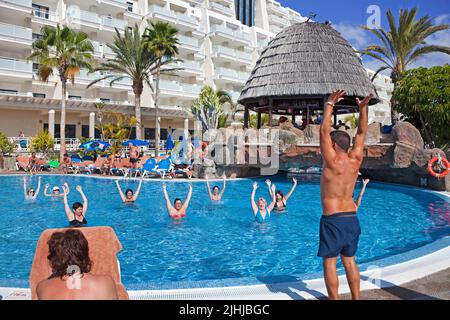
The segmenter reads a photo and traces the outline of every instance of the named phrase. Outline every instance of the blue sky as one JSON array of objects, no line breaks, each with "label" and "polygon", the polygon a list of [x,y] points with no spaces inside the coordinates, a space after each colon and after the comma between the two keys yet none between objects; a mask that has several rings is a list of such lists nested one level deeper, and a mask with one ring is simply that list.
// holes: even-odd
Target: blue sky
[{"label": "blue sky", "polygon": [[[427,14],[440,24],[450,24],[450,0],[410,0],[406,1],[390,0],[374,0],[370,1],[364,0],[316,0],[312,1],[304,0],[278,0],[282,5],[294,9],[306,17],[311,11],[317,14],[315,20],[321,22],[329,20],[333,23],[333,27],[339,31],[356,49],[361,49],[374,42],[378,43],[368,32],[358,27],[361,25],[365,25],[370,15],[367,10],[370,5],[377,5],[381,11],[381,26],[387,29],[387,22],[385,16],[386,11],[390,9],[397,18],[399,9],[418,7],[418,18]],[[450,64],[450,56],[438,53],[428,55],[423,58],[417,60],[411,67],[423,66],[430,67],[435,65]],[[437,33],[429,38],[428,43],[450,46],[450,30]],[[364,58],[364,63],[368,68],[377,69],[381,64],[370,58]]]}]

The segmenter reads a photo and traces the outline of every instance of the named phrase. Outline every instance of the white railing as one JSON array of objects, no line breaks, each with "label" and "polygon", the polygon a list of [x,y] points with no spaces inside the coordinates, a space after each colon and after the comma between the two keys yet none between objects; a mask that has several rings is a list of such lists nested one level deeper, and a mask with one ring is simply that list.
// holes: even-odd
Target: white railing
[{"label": "white railing", "polygon": [[4,23],[0,22],[0,34],[1,34],[13,37],[21,38],[23,39],[32,40],[32,29],[14,25]]},{"label": "white railing", "polygon": [[80,10],[78,15],[71,17],[78,20],[85,21],[93,23],[99,24],[100,22],[99,16],[95,13],[87,11],[81,10]]},{"label": "white railing", "polygon": [[5,57],[0,57],[0,69],[12,70],[13,71],[27,72],[32,73],[32,63],[29,62],[25,60],[21,60]]},{"label": "white railing", "polygon": [[272,22],[277,23],[283,26],[287,26],[289,23],[287,19],[282,18],[275,15],[269,15],[269,18]]},{"label": "white railing", "polygon": [[127,23],[127,21],[107,16],[102,16],[102,24],[113,28],[122,29],[122,30],[126,27]]},{"label": "white railing", "polygon": [[163,7],[156,5],[150,5],[148,9],[149,13],[153,13],[154,14],[156,13],[169,18],[176,19],[176,14],[170,10],[167,9]]},{"label": "white railing", "polygon": [[175,14],[178,21],[184,22],[195,25],[198,25],[199,23],[197,19],[195,17],[191,16],[181,13],[178,12],[176,13]]},{"label": "white railing", "polygon": [[248,33],[238,30],[234,30],[230,28],[228,28],[222,25],[217,25],[217,24],[211,26],[211,32],[218,32],[235,38],[240,39],[247,41],[251,40],[250,39],[250,35]]},{"label": "white railing", "polygon": [[33,97],[33,96],[32,92],[24,92],[14,91],[4,90],[0,89],[0,94],[3,95],[11,95],[25,97]]},{"label": "white railing", "polygon": [[30,8],[32,7],[32,0],[4,0],[0,1],[3,2],[10,3],[14,5],[18,5]]},{"label": "white railing", "polygon": [[222,13],[224,13],[228,15],[232,15],[233,13],[232,9],[231,8],[215,2],[210,2],[210,8],[214,10],[216,10]]},{"label": "white railing", "polygon": [[181,45],[187,45],[195,48],[199,48],[199,43],[198,39],[189,37],[187,36],[182,35],[178,35],[177,37],[180,44]]}]

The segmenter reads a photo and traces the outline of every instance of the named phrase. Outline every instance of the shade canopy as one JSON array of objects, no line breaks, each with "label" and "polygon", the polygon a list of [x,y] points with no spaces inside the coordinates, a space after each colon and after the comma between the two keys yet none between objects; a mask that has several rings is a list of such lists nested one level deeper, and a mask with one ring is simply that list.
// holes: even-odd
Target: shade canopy
[{"label": "shade canopy", "polygon": [[336,113],[352,113],[357,110],[356,97],[361,99],[370,93],[374,93],[374,98],[370,101],[370,105],[378,103],[379,99],[374,86],[368,76],[359,57],[351,46],[331,25],[313,22],[303,22],[287,27],[274,38],[263,51],[241,93],[238,102],[251,110],[264,113],[269,112],[275,114],[299,114],[306,110],[322,110],[325,99],[334,91],[340,89],[347,91],[347,97],[336,107]]}]

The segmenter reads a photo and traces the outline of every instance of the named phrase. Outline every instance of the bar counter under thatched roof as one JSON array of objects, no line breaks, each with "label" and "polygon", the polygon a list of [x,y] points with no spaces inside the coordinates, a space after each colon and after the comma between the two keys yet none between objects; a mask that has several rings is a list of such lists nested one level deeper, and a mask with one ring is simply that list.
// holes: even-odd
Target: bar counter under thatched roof
[{"label": "bar counter under thatched roof", "polygon": [[378,95],[359,58],[352,47],[331,25],[313,22],[306,22],[293,25],[280,32],[268,45],[263,51],[237,101],[248,109],[261,113],[280,114],[301,114],[305,109],[312,110],[321,110],[326,99],[330,93],[338,89],[346,90],[348,97],[338,105],[337,113],[350,113],[356,110],[356,97],[362,98],[371,92],[376,95],[370,102],[371,106],[379,102]]}]

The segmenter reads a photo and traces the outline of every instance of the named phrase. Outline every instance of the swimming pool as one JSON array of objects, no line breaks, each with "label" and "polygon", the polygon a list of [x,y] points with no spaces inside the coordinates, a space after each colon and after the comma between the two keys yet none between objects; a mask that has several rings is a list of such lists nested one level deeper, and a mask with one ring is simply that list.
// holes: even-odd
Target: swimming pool
[{"label": "swimming pool", "polygon": [[[262,196],[268,199],[267,187],[264,182],[266,178],[229,181],[223,202],[215,205],[209,201],[204,182],[192,182],[193,194],[186,218],[178,224],[167,217],[161,181],[145,180],[137,204],[130,206],[122,205],[113,180],[78,176],[45,175],[42,179],[43,184],[58,185],[68,182],[71,187],[69,202],[80,201],[79,193],[74,189],[77,184],[82,185],[90,203],[87,218],[90,226],[107,225],[113,227],[124,248],[119,255],[123,282],[127,288],[160,287],[173,282],[189,282],[275,276],[312,274],[321,272],[321,259],[317,257],[319,219],[321,215],[320,188],[317,182],[300,181],[298,187],[289,201],[287,213],[273,216],[268,224],[261,225],[254,221],[249,200],[253,181],[258,181],[257,197]],[[373,261],[419,247],[450,234],[450,203],[435,194],[417,189],[377,183],[369,183],[359,213],[362,231],[357,261],[361,263]],[[36,201],[24,201],[22,176],[0,176],[0,200],[2,204],[0,218],[0,285],[26,286],[37,240],[44,229],[67,226],[62,200],[47,198],[40,194]],[[184,199],[188,192],[187,183],[168,180],[166,184],[172,201],[176,197]],[[276,176],[271,179],[286,194],[293,182],[285,176]],[[121,184],[122,188],[137,188],[137,181],[123,180]],[[33,177],[32,185],[36,188],[37,178]],[[222,187],[221,182],[212,182],[212,186],[216,184]],[[360,184],[354,193],[359,192]]]}]

